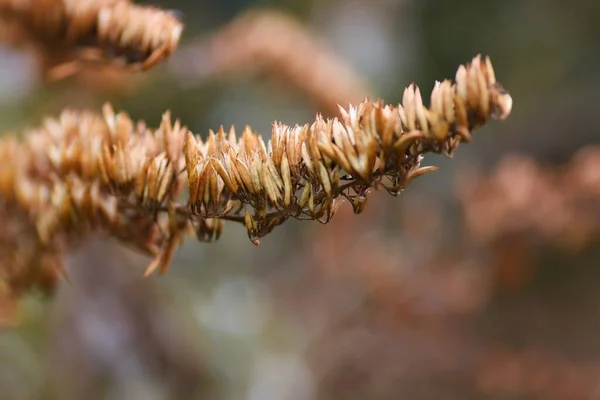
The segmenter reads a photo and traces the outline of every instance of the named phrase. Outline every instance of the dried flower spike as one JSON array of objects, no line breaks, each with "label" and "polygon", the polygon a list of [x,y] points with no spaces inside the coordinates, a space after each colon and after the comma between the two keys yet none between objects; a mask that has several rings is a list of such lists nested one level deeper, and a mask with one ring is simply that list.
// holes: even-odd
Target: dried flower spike
[{"label": "dried flower spike", "polygon": [[[455,85],[447,81],[436,84],[431,97],[431,108],[425,108],[419,89],[413,84],[406,89],[402,105],[394,106],[368,100],[340,111],[342,118],[326,119],[318,116],[312,124],[291,127],[275,122],[268,142],[247,126],[239,137],[234,129],[213,131],[202,141],[166,113],[159,128],[153,130],[106,106],[101,117],[92,113],[64,111],[57,120],[47,120],[43,126],[29,133],[22,142],[7,138],[0,142],[0,154],[10,165],[0,173],[0,215],[10,231],[2,235],[2,254],[10,254],[9,258],[0,258],[2,281],[18,292],[27,286],[39,286],[36,261],[21,254],[61,254],[92,234],[108,234],[155,257],[147,272],[166,270],[177,246],[188,232],[193,232],[200,241],[219,239],[224,219],[245,224],[250,240],[254,243],[289,218],[315,220],[328,223],[344,198],[350,202],[357,213],[364,209],[368,195],[373,189],[382,188],[396,196],[414,179],[435,169],[421,164],[424,154],[431,152],[452,156],[461,141],[470,141],[475,128],[485,123],[488,118],[503,119],[510,113],[512,99],[495,80],[490,61],[477,56],[470,64],[459,68]],[[187,187],[187,201],[181,202],[180,197]],[[29,241],[24,243],[19,235],[28,235]]]},{"label": "dried flower spike", "polygon": [[[20,27],[22,33],[44,51],[61,54],[71,51],[76,60],[66,64],[61,69],[75,69],[81,61],[88,63],[109,62],[124,65],[133,70],[144,70],[149,69],[168,57],[176,49],[184,25],[173,13],[148,6],[137,5],[125,0],[0,0],[0,19],[4,19]],[[57,73],[65,74],[64,70]]]}]

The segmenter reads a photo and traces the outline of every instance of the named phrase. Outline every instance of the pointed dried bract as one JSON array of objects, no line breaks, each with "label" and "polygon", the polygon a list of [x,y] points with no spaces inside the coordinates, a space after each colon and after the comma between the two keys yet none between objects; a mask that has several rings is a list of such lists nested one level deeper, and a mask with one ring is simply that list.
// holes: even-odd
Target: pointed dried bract
[{"label": "pointed dried bract", "polygon": [[[66,65],[54,72],[58,75],[64,74],[79,67],[81,62],[88,63],[110,63],[126,67],[132,70],[145,70],[151,68],[171,55],[177,46],[184,26],[179,18],[171,12],[148,6],[134,4],[127,0],[0,0],[0,25],[6,21],[18,29],[24,42],[31,42],[41,51],[50,53],[50,59],[57,58]],[[13,44],[17,44],[18,40],[12,40]]]},{"label": "pointed dried bract", "polygon": [[[0,214],[10,230],[7,234],[10,239],[0,245],[11,247],[4,254],[60,254],[92,234],[108,234],[155,257],[146,274],[157,269],[164,272],[184,235],[193,231],[201,242],[219,238],[224,219],[245,224],[250,239],[254,244],[289,218],[315,220],[327,224],[345,198],[350,202],[357,213],[362,211],[373,188],[383,187],[391,194],[397,195],[414,179],[436,168],[420,164],[428,151],[452,156],[461,141],[470,140],[474,129],[491,117],[502,119],[510,113],[511,98],[495,81],[489,60],[476,57],[474,62],[459,69],[456,83],[443,82],[434,88],[430,108],[424,107],[420,90],[413,85],[406,90],[402,105],[394,106],[368,100],[340,111],[341,119],[324,119],[318,116],[312,124],[291,127],[275,122],[268,143],[248,126],[238,138],[233,130],[227,135],[222,128],[202,139],[193,135],[178,122],[172,123],[167,112],[157,130],[148,129],[144,124],[134,124],[126,114],[114,112],[110,106],[105,107],[101,116],[90,113],[65,111],[55,120],[49,120],[19,141],[8,138],[0,142],[0,154],[9,165],[0,172]],[[0,258],[0,277],[11,287],[22,282],[37,285],[30,258]],[[30,237],[26,249],[15,238],[22,233]],[[177,202],[187,187],[188,197],[185,203]]]}]

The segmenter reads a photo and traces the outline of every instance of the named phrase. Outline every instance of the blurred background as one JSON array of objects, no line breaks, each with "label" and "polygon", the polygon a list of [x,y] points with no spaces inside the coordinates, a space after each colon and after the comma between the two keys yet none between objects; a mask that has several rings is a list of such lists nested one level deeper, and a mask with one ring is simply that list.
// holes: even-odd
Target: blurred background
[{"label": "blurred background", "polygon": [[600,100],[600,3],[593,0],[452,0],[326,0],[218,1],[166,0],[151,4],[181,11],[187,24],[179,50],[168,62],[140,76],[107,69],[87,71],[60,81],[45,81],[42,59],[31,53],[0,46],[0,132],[30,127],[65,107],[99,109],[106,101],[155,127],[167,108],[194,132],[205,135],[212,128],[249,125],[268,135],[275,119],[290,124],[310,122],[317,111],[334,117],[337,105],[360,101],[367,95],[399,103],[405,86],[414,81],[428,94],[436,79],[453,78],[457,67],[479,53],[491,55],[498,79],[514,98],[513,113],[505,123],[492,123],[477,132],[473,143],[460,148],[454,161],[431,155],[424,161],[442,168],[413,183],[399,199],[374,192],[363,214],[355,215],[347,204],[329,224],[289,221],[253,247],[242,226],[227,224],[219,242],[202,245],[190,237],[165,277],[141,278],[149,260],[109,240],[92,242],[70,255],[67,269],[71,282],[63,282],[51,302],[33,294],[23,301],[19,325],[0,332],[0,398],[5,399],[246,399],[250,400],[373,399],[600,399],[600,234],[600,122],[597,111]]}]

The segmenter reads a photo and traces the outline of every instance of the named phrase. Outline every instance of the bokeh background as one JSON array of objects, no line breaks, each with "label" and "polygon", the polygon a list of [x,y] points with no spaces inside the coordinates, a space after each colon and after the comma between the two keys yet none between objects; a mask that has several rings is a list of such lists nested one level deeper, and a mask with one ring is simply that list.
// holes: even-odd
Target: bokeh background
[{"label": "bokeh background", "polygon": [[181,11],[187,25],[179,51],[165,64],[143,75],[130,76],[114,71],[94,71],[57,82],[44,81],[35,55],[0,46],[0,132],[29,127],[67,107],[98,109],[107,101],[154,126],[167,108],[195,132],[203,134],[222,125],[250,126],[267,134],[274,119],[290,124],[310,122],[317,110],[334,116],[336,103],[359,102],[366,94],[399,103],[404,89],[413,80],[428,94],[435,80],[453,77],[457,66],[480,52],[491,56],[498,78],[514,98],[513,114],[505,123],[492,123],[477,132],[474,143],[461,147],[454,161],[430,155],[425,161],[442,169],[414,182],[399,199],[375,192],[363,214],[354,215],[348,205],[329,224],[289,221],[253,247],[242,226],[227,224],[219,242],[202,245],[190,237],[165,277],[141,278],[147,259],[109,240],[92,242],[69,255],[69,282],[63,282],[52,301],[33,294],[24,300],[18,326],[0,332],[0,399],[204,399],[293,400],[324,399],[600,399],[600,251],[600,166],[598,105],[600,101],[600,3],[593,0],[419,0],[239,0],[221,1],[163,0],[151,4]]}]

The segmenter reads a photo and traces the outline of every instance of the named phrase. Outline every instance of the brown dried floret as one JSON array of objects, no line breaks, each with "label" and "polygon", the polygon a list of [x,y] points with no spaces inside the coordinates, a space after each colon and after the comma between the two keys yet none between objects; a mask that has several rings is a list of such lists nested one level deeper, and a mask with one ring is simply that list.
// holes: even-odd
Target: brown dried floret
[{"label": "brown dried floret", "polygon": [[[414,179],[435,169],[421,164],[424,154],[430,152],[452,156],[461,141],[470,141],[474,129],[490,118],[503,119],[511,112],[512,100],[496,81],[489,60],[476,57],[472,63],[459,69],[456,84],[438,83],[432,94],[432,108],[425,108],[418,88],[412,85],[406,89],[403,104],[395,107],[367,100],[346,110],[340,108],[341,118],[325,119],[318,116],[312,124],[291,127],[275,122],[268,143],[248,126],[238,138],[233,128],[226,134],[222,127],[215,134],[212,130],[204,140],[193,135],[177,121],[172,123],[167,112],[159,128],[153,130],[106,106],[101,116],[92,113],[64,111],[56,121],[50,119],[20,141],[5,139],[0,142],[0,153],[9,163],[0,174],[0,213],[3,219],[32,236],[34,253],[60,254],[92,234],[108,234],[155,257],[147,271],[166,270],[177,246],[187,232],[194,232],[200,241],[219,239],[224,219],[244,224],[253,243],[258,244],[260,239],[289,218],[329,221],[345,197],[357,213],[363,211],[369,191],[381,187],[396,196]],[[11,265],[11,282],[28,275],[30,262]],[[6,273],[6,260],[0,258],[0,273]],[[184,203],[179,200],[186,187],[189,195]],[[20,247],[14,240],[7,245]]]}]

